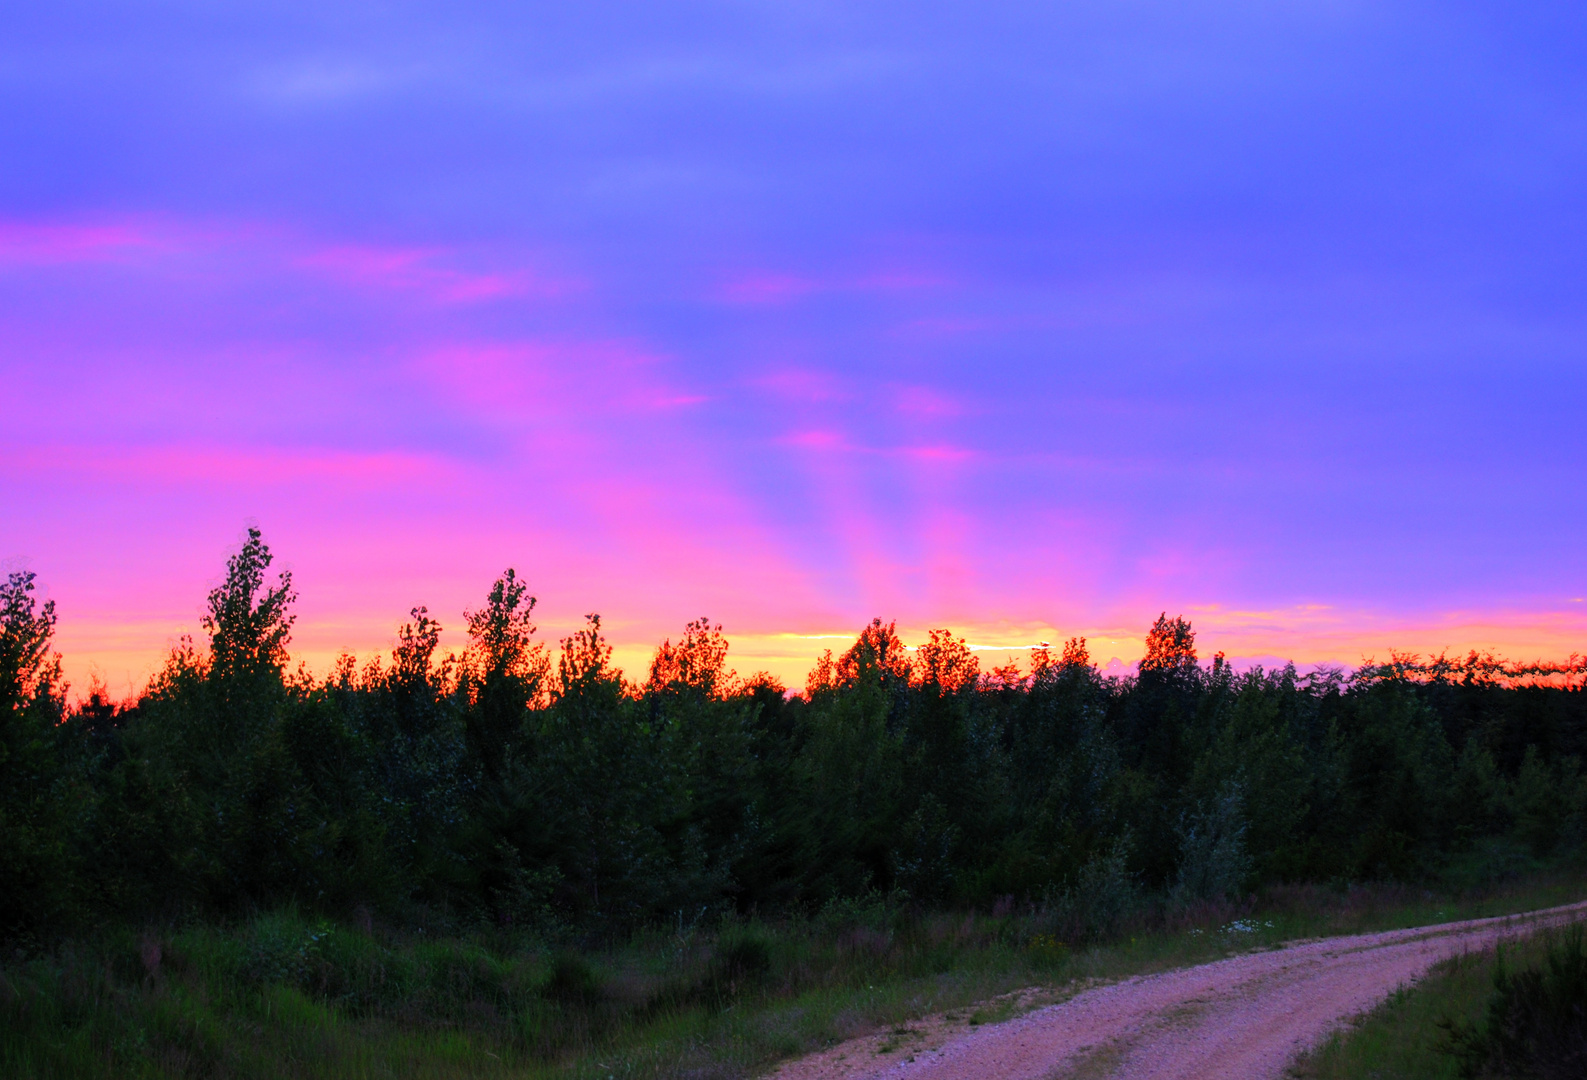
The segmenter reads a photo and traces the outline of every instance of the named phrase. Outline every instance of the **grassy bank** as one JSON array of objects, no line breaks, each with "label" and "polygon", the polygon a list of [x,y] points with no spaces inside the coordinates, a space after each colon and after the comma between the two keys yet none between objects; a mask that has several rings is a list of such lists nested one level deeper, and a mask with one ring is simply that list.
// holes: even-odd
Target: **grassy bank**
[{"label": "grassy bank", "polygon": [[[0,971],[0,1074],[18,1078],[126,1076],[161,1077],[734,1077],[752,1074],[779,1059],[929,1013],[963,1008],[1033,984],[1050,989],[1033,1000],[1049,1000],[1089,981],[1170,968],[1298,937],[1357,932],[1533,909],[1583,898],[1587,879],[1562,876],[1453,896],[1396,886],[1274,889],[1252,904],[1170,910],[1141,903],[1101,941],[1075,943],[1080,929],[1061,909],[1002,909],[976,913],[922,913],[880,897],[830,906],[811,919],[783,921],[730,920],[708,929],[682,921],[614,945],[592,948],[558,935],[492,930],[447,934],[326,923],[281,911],[234,923],[117,931],[31,956],[9,956]],[[1440,977],[1487,983],[1459,966]],[[994,1021],[1013,1006],[1003,1005],[978,1017]],[[1350,1070],[1312,1075],[1371,1075]],[[1408,994],[1392,1008],[1413,1008]]]},{"label": "grassy bank", "polygon": [[[1493,986],[1494,952],[1487,951],[1458,956],[1439,963],[1419,985],[1400,989],[1376,1009],[1296,1063],[1292,1071],[1297,1080],[1359,1080],[1365,1076],[1387,1080],[1459,1080],[1460,1073],[1456,1059],[1442,1050],[1449,1040],[1442,1023],[1452,1019],[1472,1024],[1480,1020]],[[1528,945],[1519,950],[1530,953],[1534,949]]]},{"label": "grassy bank", "polygon": [[[1440,963],[1418,985],[1400,989],[1377,1008],[1337,1034],[1293,1066],[1296,1080],[1353,1080],[1364,1076],[1387,1080],[1458,1080],[1463,1076],[1456,1032],[1466,1032],[1466,1042],[1492,1026],[1496,971],[1501,963],[1509,974],[1547,969],[1551,951],[1580,952],[1579,928],[1549,930],[1504,943],[1497,948],[1456,956]],[[1511,1013],[1524,1024],[1533,1018]]]}]

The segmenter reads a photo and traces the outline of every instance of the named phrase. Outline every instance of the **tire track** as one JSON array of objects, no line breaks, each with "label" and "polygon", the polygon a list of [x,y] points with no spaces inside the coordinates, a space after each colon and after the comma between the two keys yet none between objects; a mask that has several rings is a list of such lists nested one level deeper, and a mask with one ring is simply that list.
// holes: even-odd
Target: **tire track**
[{"label": "tire track", "polygon": [[1314,1045],[1348,1018],[1370,1009],[1399,987],[1420,979],[1436,962],[1462,952],[1486,949],[1502,938],[1568,923],[1587,915],[1587,901],[1537,912],[1346,937],[1300,941],[1276,948],[1085,990],[1064,1002],[1038,1009],[1012,1020],[955,1033],[939,1046],[919,1049],[908,1059],[876,1052],[872,1040],[858,1040],[782,1066],[771,1075],[777,1080],[1187,1080],[1274,1080],[1298,1053]]}]

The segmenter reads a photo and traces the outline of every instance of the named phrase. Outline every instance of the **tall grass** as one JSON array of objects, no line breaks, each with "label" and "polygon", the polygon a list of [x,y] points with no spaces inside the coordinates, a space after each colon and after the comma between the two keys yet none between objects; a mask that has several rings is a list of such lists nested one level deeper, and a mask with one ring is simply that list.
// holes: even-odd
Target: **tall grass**
[{"label": "tall grass", "polygon": [[1500,949],[1495,962],[1494,985],[1482,1021],[1476,1025],[1448,1021],[1449,1049],[1460,1062],[1463,1075],[1474,1077],[1483,1075],[1533,1077],[1539,1080],[1580,1080],[1587,1075],[1587,945],[1580,925],[1548,936],[1544,955],[1535,966],[1520,967]]},{"label": "tall grass", "polygon": [[1371,1077],[1387,1080],[1470,1080],[1477,1077],[1577,1080],[1587,1075],[1587,950],[1580,927],[1546,931],[1441,962],[1415,987],[1403,987],[1377,1008],[1297,1062],[1291,1073],[1299,1080],[1342,1080]]},{"label": "tall grass", "polygon": [[444,935],[326,922],[283,910],[232,923],[116,930],[45,952],[5,958],[0,970],[0,1075],[17,1078],[146,1077],[740,1077],[784,1058],[868,1031],[1040,985],[1049,1001],[1091,981],[1187,964],[1296,937],[1367,930],[1544,906],[1584,895],[1583,881],[1564,878],[1458,899],[1398,887],[1274,889],[1258,902],[1173,906],[1140,898],[1088,925],[1070,903],[1020,907],[1008,901],[984,912],[924,912],[884,895],[833,903],[808,918],[779,920],[726,918],[707,928],[683,918],[605,946],[582,943],[566,933],[480,929]]}]

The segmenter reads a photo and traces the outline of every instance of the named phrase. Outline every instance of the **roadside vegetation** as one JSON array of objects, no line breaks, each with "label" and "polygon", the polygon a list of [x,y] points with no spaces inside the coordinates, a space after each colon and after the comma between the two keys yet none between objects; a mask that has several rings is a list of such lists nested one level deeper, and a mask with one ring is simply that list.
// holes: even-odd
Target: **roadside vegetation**
[{"label": "roadside vegetation", "polygon": [[207,600],[203,642],[183,641],[135,701],[110,702],[99,688],[70,708],[52,643],[56,614],[24,571],[0,585],[0,1073],[19,1076],[741,1075],[777,1058],[870,1028],[1016,991],[1154,969],[1298,936],[1409,925],[1579,900],[1587,814],[1585,665],[1398,656],[1351,672],[1234,671],[1218,656],[1203,664],[1186,621],[1160,617],[1133,678],[1102,677],[1079,638],[991,671],[946,630],[909,649],[878,619],[842,654],[821,656],[799,696],[767,676],[732,673],[722,630],[701,618],[660,646],[642,683],[613,668],[598,616],[550,650],[535,639],[533,596],[510,569],[466,615],[467,648],[441,655],[437,621],[417,606],[388,657],[345,658],[322,680],[290,664],[293,585],[253,530]]},{"label": "roadside vegetation", "polygon": [[1575,1080],[1587,1074],[1587,947],[1580,924],[1569,928],[1548,930],[1480,952],[1465,954],[1439,963],[1422,983],[1399,990],[1386,1002],[1298,1062],[1292,1072],[1298,1080],[1346,1080],[1369,1076],[1390,1080],[1475,1080],[1479,1078],[1515,1078],[1529,1080]]},{"label": "roadside vegetation", "polygon": [[[1139,907],[1107,940],[1071,943],[1058,939],[1052,910],[928,913],[875,896],[830,904],[813,917],[767,922],[729,917],[711,928],[686,924],[637,932],[622,943],[590,948],[492,928],[437,938],[418,929],[350,925],[283,910],[231,922],[104,932],[7,968],[0,987],[7,1022],[0,1039],[0,1073],[19,1078],[124,1076],[325,1077],[745,1077],[784,1059],[872,1031],[908,1032],[911,1020],[954,1011],[970,1024],[993,1023],[1104,981],[1179,967],[1298,938],[1378,930],[1552,906],[1587,895],[1587,879],[1569,875],[1454,898],[1398,886],[1278,888],[1245,903]],[[1343,1067],[1306,1076],[1366,1076],[1347,1055]],[[1401,1054],[1403,1037],[1397,1027],[1377,1047]],[[1436,1054],[1422,1046],[1411,1058],[1421,1067]]]}]

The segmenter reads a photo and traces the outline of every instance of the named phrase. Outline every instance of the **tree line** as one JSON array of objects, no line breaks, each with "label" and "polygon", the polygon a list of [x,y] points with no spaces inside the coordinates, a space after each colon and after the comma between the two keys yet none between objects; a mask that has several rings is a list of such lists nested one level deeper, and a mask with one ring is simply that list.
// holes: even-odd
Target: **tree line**
[{"label": "tree line", "polygon": [[1233,670],[1220,655],[1203,664],[1186,621],[1159,617],[1133,677],[1103,677],[1078,639],[987,672],[963,640],[939,630],[913,650],[877,619],[844,652],[821,656],[797,697],[770,676],[733,674],[722,629],[701,618],[659,646],[642,685],[616,671],[597,615],[552,649],[535,638],[534,597],[510,569],[466,615],[467,647],[443,655],[436,618],[415,607],[388,657],[342,658],[323,680],[289,664],[294,587],[252,529],[202,616],[207,646],[184,638],[135,701],[112,704],[100,689],[69,707],[53,640],[54,603],[37,604],[32,573],[12,573],[0,591],[0,934],[48,935],[95,920],[235,914],[282,904],[345,915],[570,925],[601,933],[706,910],[792,912],[878,892],[925,906],[977,905],[1004,898],[1099,904],[1142,894],[1182,903],[1234,896],[1277,882],[1499,876],[1578,856],[1587,837],[1587,708],[1582,663],[1516,665],[1488,656],[1393,659],[1353,671]]}]

